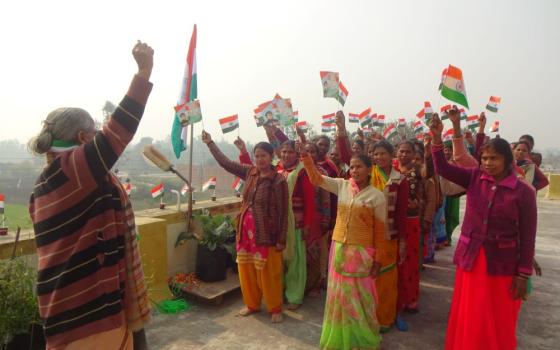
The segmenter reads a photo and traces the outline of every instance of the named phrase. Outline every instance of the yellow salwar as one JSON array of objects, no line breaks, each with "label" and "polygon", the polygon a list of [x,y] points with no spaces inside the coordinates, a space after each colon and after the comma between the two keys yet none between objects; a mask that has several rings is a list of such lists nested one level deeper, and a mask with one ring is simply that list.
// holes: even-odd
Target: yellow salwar
[{"label": "yellow salwar", "polygon": [[[397,267],[398,243],[398,239],[387,239],[386,235],[378,234],[373,235],[376,249],[376,261],[380,263],[381,267],[375,282],[378,296],[378,303],[376,312],[378,321],[380,327],[388,328],[392,326],[396,319],[397,307],[398,285],[398,271]],[[371,184],[376,188],[385,193],[385,187],[389,179],[379,167],[373,167],[371,177]]]},{"label": "yellow salwar", "polygon": [[283,259],[281,251],[277,251],[275,247],[268,247],[268,256],[262,268],[253,262],[245,262],[238,260],[238,266],[239,276],[243,300],[248,309],[255,311],[260,310],[261,306],[261,300],[263,298],[268,311],[273,314],[281,312],[283,300]]}]

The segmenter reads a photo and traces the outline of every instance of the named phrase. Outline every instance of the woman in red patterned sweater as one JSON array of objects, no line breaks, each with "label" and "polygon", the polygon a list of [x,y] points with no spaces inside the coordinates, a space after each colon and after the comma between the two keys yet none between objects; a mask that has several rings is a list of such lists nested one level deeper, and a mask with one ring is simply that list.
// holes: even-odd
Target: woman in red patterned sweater
[{"label": "woman in red patterned sweater", "polygon": [[153,65],[153,51],[148,45],[138,42],[132,51],[138,66],[138,72],[132,81],[128,92],[101,130],[96,130],[94,121],[85,110],[77,108],[59,108],[49,114],[39,135],[30,141],[29,146],[35,154],[46,154],[47,163],[38,179],[30,199],[29,209],[34,227],[38,259],[38,277],[37,288],[39,311],[44,326],[48,349],[133,349],[133,333],[142,330],[150,315],[142,268],[135,236],[134,215],[128,197],[111,169],[136,132],[152,87],[149,81]]}]

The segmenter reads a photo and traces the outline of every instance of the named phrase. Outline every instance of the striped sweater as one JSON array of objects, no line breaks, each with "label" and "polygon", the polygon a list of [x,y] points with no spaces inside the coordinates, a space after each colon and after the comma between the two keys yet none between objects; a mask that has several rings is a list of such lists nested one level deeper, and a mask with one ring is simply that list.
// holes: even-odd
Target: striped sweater
[{"label": "striped sweater", "polygon": [[[128,198],[119,182],[110,170],[131,140],[139,124],[152,84],[142,78],[135,76],[126,95],[109,120],[90,142],[70,151],[60,153],[43,171],[37,181],[30,199],[29,209],[34,227],[38,258],[38,277],[37,290],[40,316],[43,320],[49,348],[57,348],[76,340],[98,333],[120,327],[126,318],[129,328],[140,328],[149,317],[149,311],[138,250],[134,238],[134,218]],[[136,314],[128,309],[131,304],[139,305],[139,310]]]}]

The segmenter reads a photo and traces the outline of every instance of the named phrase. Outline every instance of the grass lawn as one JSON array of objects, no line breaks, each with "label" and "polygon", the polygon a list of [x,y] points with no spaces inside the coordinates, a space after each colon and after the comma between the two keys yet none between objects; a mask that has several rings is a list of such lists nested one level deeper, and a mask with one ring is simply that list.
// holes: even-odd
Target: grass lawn
[{"label": "grass lawn", "polygon": [[23,230],[32,228],[32,223],[28,211],[27,205],[13,204],[5,204],[5,216],[6,220],[5,223],[11,233],[17,230],[18,224]]}]

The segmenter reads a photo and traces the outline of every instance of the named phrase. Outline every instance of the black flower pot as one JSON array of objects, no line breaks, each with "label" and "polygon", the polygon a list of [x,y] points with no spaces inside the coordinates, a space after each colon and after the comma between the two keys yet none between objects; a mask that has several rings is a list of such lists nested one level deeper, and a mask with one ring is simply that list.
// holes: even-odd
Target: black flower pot
[{"label": "black flower pot", "polygon": [[196,275],[199,280],[206,282],[214,282],[221,281],[226,279],[227,263],[230,256],[228,252],[223,248],[219,247],[212,251],[205,246],[199,244],[197,248],[196,269]]}]

